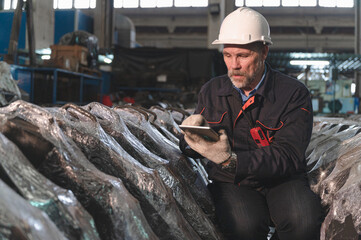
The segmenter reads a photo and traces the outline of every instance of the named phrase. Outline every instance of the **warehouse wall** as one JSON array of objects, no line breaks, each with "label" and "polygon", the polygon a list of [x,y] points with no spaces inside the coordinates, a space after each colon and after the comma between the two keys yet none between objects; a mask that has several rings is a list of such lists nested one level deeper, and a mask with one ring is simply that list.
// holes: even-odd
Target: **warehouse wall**
[{"label": "warehouse wall", "polygon": [[56,10],[55,13],[55,27],[54,40],[54,44],[57,44],[60,39],[64,34],[78,30],[83,30],[88,32],[93,33],[93,18],[83,13],[82,11],[78,10]]},{"label": "warehouse wall", "polygon": [[[33,7],[34,15],[33,13],[34,29],[35,44],[36,49],[45,48],[50,47],[48,46],[54,42],[54,13],[51,1],[33,1]],[[14,11],[0,11],[0,50],[0,54],[3,54],[7,53],[11,31],[14,14]],[[21,18],[21,23],[20,30],[18,46],[19,49],[23,49],[27,48],[26,20],[26,14],[24,11]]]},{"label": "warehouse wall", "polygon": [[[0,54],[6,54],[8,49],[11,31],[11,27],[13,19],[14,13],[13,11],[2,11],[4,12],[0,12],[0,33],[1,31],[0,38]],[[26,38],[26,32],[25,28],[26,22],[26,17],[25,13],[22,14],[21,27],[19,37],[18,47],[21,48],[25,48],[26,42],[25,44]]]},{"label": "warehouse wall", "polygon": [[[281,7],[275,8],[263,7],[255,9],[263,14],[269,21],[271,28],[271,33],[274,44],[271,50],[278,51],[353,52],[354,46],[355,10],[351,8],[293,7]],[[218,33],[219,26],[224,15],[211,15],[207,7],[174,8],[163,8],[147,9],[141,8],[129,9],[114,9],[114,16],[121,14],[129,18],[135,26],[136,42],[141,46],[162,48],[185,47],[208,48],[210,43]],[[34,2],[47,5],[46,12],[37,6],[35,10],[41,9],[37,15],[36,31],[42,31],[42,34],[36,33],[38,37],[37,42],[42,45],[47,45],[47,43],[57,42],[61,35],[67,32],[79,29],[95,32],[92,25],[97,25],[96,10],[92,9],[79,11],[79,15],[75,15],[57,20],[57,12],[65,10],[56,10],[54,16],[54,24],[52,24],[51,16],[52,12],[47,4],[52,4],[52,1],[39,0]],[[9,34],[1,34],[0,39],[0,51],[4,52],[4,45],[7,49],[8,41],[3,38],[8,38]],[[11,20],[7,19],[1,24],[0,28],[7,28],[4,33],[10,32]],[[82,15],[88,18],[85,22],[94,21],[86,26],[81,26],[84,21],[80,20]],[[236,6],[226,5],[222,3],[221,8],[230,11]],[[211,0],[211,3],[223,2],[218,0]],[[51,25],[55,26],[53,35]],[[0,14],[12,14],[5,11]],[[65,20],[73,22],[63,24]],[[50,40],[54,35],[54,41]]]},{"label": "warehouse wall", "polygon": [[[54,11],[46,10],[40,6],[34,6],[34,25],[36,49],[47,48],[52,44],[56,44],[63,35],[69,32],[72,32],[76,30],[84,30],[93,33],[93,18],[79,10],[58,10]],[[0,54],[6,54],[8,48],[14,12],[12,11],[0,11]],[[18,49],[23,49],[27,48],[26,23],[26,15],[25,11],[22,15],[18,45]],[[47,14],[41,14],[38,12],[47,12]],[[43,16],[48,14],[48,17]]]},{"label": "warehouse wall", "polygon": [[[281,7],[275,8],[263,7],[261,8],[253,8],[265,16],[269,21],[271,28],[271,34],[274,44],[271,50],[284,51],[313,51],[320,52],[324,51],[333,52],[354,52],[354,21],[355,16],[353,8],[295,7]],[[207,48],[209,44],[218,33],[213,33],[219,31],[219,25],[215,27],[209,23],[217,24],[217,20],[212,23],[209,19],[210,17],[215,18],[215,16],[210,16],[207,8],[195,8],[168,8],[164,9],[160,8],[152,9],[137,8],[133,9],[115,9],[115,13],[122,14],[130,18],[134,23],[136,30],[136,40],[141,46],[162,47],[166,48],[173,47],[194,47]]]},{"label": "warehouse wall", "polygon": [[49,47],[54,41],[54,20],[53,1],[33,0],[33,14],[34,28],[35,48],[40,49]]}]

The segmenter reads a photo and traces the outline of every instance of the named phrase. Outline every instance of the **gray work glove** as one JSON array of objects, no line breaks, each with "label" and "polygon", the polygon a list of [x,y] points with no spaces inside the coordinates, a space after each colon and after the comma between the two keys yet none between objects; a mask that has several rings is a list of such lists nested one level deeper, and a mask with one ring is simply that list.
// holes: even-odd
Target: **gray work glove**
[{"label": "gray work glove", "polygon": [[207,121],[202,115],[198,114],[195,114],[188,117],[183,121],[181,125],[198,126],[209,126],[208,122]]},{"label": "gray work glove", "polygon": [[[219,140],[215,142],[216,141],[209,141],[205,139],[199,135],[186,130],[184,131],[185,133],[184,138],[188,145],[194,150],[206,158],[217,164],[221,164],[227,160],[231,157],[231,148],[229,144],[228,139],[226,132],[223,129],[218,132],[219,134]],[[183,121],[181,125],[205,126],[209,126],[206,120],[202,115],[196,114],[197,115],[192,115]]]}]

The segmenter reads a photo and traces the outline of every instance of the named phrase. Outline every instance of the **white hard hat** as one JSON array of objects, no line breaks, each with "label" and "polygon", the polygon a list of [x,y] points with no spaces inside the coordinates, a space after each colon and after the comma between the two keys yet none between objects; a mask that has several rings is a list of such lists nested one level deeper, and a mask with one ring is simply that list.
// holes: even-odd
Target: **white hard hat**
[{"label": "white hard hat", "polygon": [[237,9],[228,15],[223,21],[220,28],[220,32],[217,40],[213,41],[212,44],[246,44],[259,41],[263,42],[265,44],[272,44],[269,25],[265,17],[256,11],[252,9],[246,7],[242,7]]}]

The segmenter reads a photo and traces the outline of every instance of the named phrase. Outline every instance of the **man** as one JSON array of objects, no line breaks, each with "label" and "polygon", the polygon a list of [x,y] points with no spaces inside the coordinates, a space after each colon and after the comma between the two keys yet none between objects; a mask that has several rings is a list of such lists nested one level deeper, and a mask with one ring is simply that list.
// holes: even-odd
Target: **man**
[{"label": "man", "polygon": [[228,75],[217,77],[209,81],[201,88],[195,113],[183,121],[183,125],[209,126],[218,132],[220,136],[218,141],[210,141],[195,133],[187,130],[179,146],[185,154],[194,157],[202,156],[210,160],[207,165],[208,175],[212,182],[209,186],[216,208],[216,214],[220,227],[227,239],[241,240],[245,239],[254,240],[260,239],[265,240],[269,231],[269,226],[274,224],[279,240],[318,240],[323,216],[320,200],[310,189],[306,174],[305,152],[310,140],[313,124],[313,114],[309,91],[302,83],[275,70],[265,63],[271,41],[268,22],[261,14],[249,8],[239,8],[227,16],[221,25],[219,37],[213,44],[224,44],[223,55],[228,71]]}]

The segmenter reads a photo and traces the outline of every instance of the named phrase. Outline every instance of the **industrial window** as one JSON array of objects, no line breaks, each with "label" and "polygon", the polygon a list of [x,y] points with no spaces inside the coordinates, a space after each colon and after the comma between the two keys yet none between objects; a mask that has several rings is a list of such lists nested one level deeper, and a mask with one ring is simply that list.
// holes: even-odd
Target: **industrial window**
[{"label": "industrial window", "polygon": [[300,0],[299,3],[300,6],[308,7],[312,7],[317,6],[317,0]]},{"label": "industrial window", "polygon": [[3,9],[6,10],[12,9],[16,9],[17,1],[18,0],[4,0],[4,4]]},{"label": "industrial window", "polygon": [[146,8],[152,8],[159,7],[157,8],[166,7],[207,7],[208,5],[208,0],[114,0],[114,7],[117,8],[139,8],[137,7]]},{"label": "industrial window", "polygon": [[238,7],[242,6],[257,7],[280,7],[278,6],[287,7],[313,7],[317,6],[324,7],[345,7],[350,8],[354,7],[354,0],[235,0],[235,5]]},{"label": "industrial window", "polygon": [[[96,0],[53,0],[53,5],[54,9],[70,9],[75,8],[80,9],[95,8],[96,6]],[[4,2],[3,9],[6,10],[12,9],[16,9],[17,4],[18,0],[4,0]],[[23,0],[24,2],[27,0]]]},{"label": "industrial window", "polygon": [[182,0],[175,0],[174,2],[174,6],[177,7],[207,7],[208,5],[208,0],[186,0],[188,1]]},{"label": "industrial window", "polygon": [[53,4],[54,9],[72,9],[70,8],[82,9],[95,8],[96,6],[96,0],[53,0]]},{"label": "industrial window", "polygon": [[354,5],[354,0],[319,0],[319,5],[323,7],[353,7]]},{"label": "industrial window", "polygon": [[[354,0],[235,0],[235,5],[238,7],[242,6],[257,7],[313,7],[317,6],[324,7],[329,7],[350,8],[354,7]],[[208,7],[208,0],[114,0],[114,8],[146,8],[179,7]],[[70,8],[85,9],[90,8],[92,9],[96,7],[96,0],[53,0],[54,9],[72,9]],[[4,10],[15,9],[17,4],[18,0],[3,0],[3,6],[2,6]]]}]

